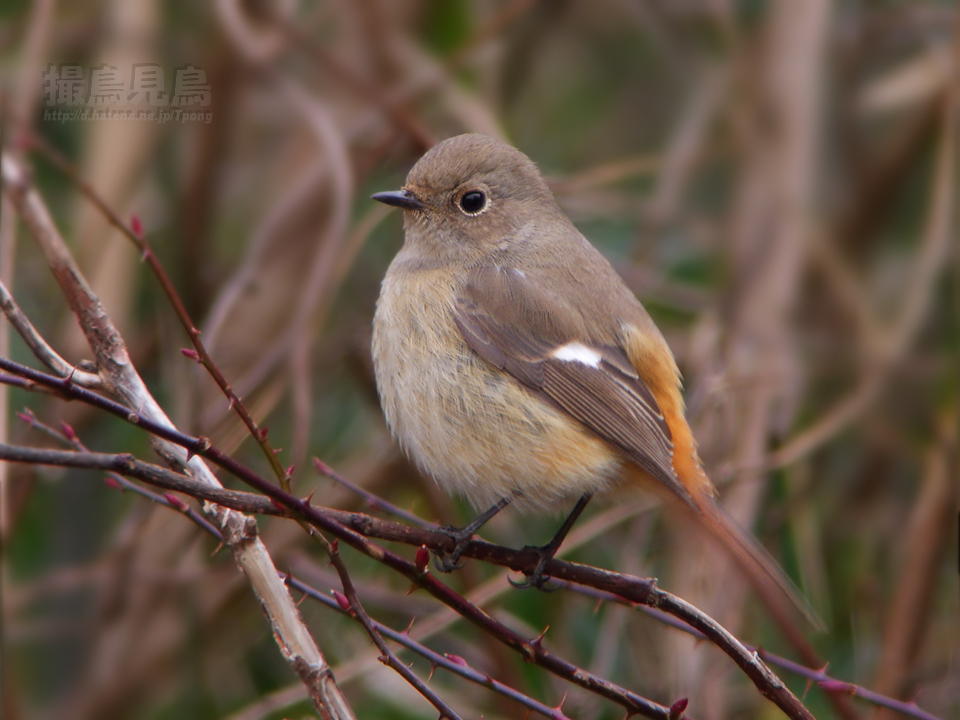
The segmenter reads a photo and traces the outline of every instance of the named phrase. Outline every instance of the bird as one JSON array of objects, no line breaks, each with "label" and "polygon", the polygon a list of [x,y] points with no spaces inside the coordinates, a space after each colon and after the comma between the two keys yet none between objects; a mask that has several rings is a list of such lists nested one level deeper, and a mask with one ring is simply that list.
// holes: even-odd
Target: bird
[{"label": "bird", "polygon": [[670,498],[727,549],[761,594],[777,593],[810,620],[813,614],[807,601],[755,539],[724,513],[698,455],[696,442],[685,415],[680,372],[669,345],[646,310],[602,254],[578,230],[560,207],[534,161],[499,138],[467,133],[437,143],[413,166],[400,190],[375,193],[372,199],[403,210],[404,242],[385,274],[374,316],[371,349],[380,402],[391,433],[419,469],[452,494],[463,496],[484,513],[456,534],[457,548],[441,569],[455,568],[463,547],[484,522],[508,505],[527,513],[548,513],[573,507],[555,538],[540,548],[540,559],[527,584],[544,587],[546,562],[556,553],[566,534],[593,495],[620,497],[637,487]]}]

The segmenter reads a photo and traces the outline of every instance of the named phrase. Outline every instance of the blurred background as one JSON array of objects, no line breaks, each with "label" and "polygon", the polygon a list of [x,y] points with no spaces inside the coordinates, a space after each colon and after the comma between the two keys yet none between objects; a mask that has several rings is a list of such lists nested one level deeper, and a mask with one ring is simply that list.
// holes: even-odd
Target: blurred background
[{"label": "blurred background", "polygon": [[[401,242],[401,215],[368,200],[372,192],[397,188],[416,159],[437,140],[466,131],[502,136],[537,161],[569,216],[612,262],[661,326],[684,373],[689,417],[725,506],[761,539],[814,604],[829,629],[810,638],[831,675],[919,705],[942,718],[960,716],[960,620],[957,567],[960,262],[956,232],[958,8],[951,2],[551,0],[96,1],[8,0],[0,8],[3,150],[22,156],[89,279],[127,340],[141,373],[180,429],[208,436],[262,472],[266,466],[213,383],[179,351],[190,343],[135,249],[97,213],[63,174],[22,141],[33,133],[60,150],[122,218],[138,217],[225,375],[269,431],[299,491],[328,506],[365,509],[356,496],[316,474],[309,459],[317,455],[351,480],[428,519],[463,524],[472,513],[408,467],[389,437],[379,409],[369,359],[370,323],[381,278]],[[271,718],[312,716],[295,676],[282,659],[254,597],[229,556],[180,515],[109,487],[94,473],[4,465],[2,613],[3,718]],[[472,563],[447,580],[463,592],[491,591],[484,607],[532,637],[549,624],[546,644],[565,657],[660,703],[689,696],[695,718],[779,717],[724,655],[635,611],[569,594],[509,590],[499,570]],[[592,507],[569,544],[571,559],[660,579],[660,585],[714,614],[743,640],[797,657],[722,556],[678,527],[651,502],[638,508]],[[395,628],[425,627],[424,642],[555,706],[574,718],[621,718],[622,711],[525,663],[380,567],[344,551],[369,613]],[[362,628],[307,600],[300,609],[360,717],[433,718],[436,711],[379,662]],[[40,253],[4,203],[0,274],[37,327],[73,363],[90,355]],[[83,406],[6,390],[3,429],[12,443],[52,445],[13,414],[27,406],[52,427],[68,421],[91,449],[153,457],[143,433]],[[322,557],[294,523],[263,518],[260,531],[278,565],[324,590],[339,585]],[[468,717],[524,717],[516,705],[438,670],[430,685]],[[546,542],[559,520],[503,514],[483,536],[508,545]],[[805,698],[816,717],[841,717],[837,705],[815,688]],[[36,366],[20,340],[2,335],[3,355]],[[853,702],[844,718],[877,716],[873,707]],[[153,116],[93,116],[113,106]],[[807,690],[804,679],[782,672],[798,696]],[[427,662],[400,655],[426,678]]]}]

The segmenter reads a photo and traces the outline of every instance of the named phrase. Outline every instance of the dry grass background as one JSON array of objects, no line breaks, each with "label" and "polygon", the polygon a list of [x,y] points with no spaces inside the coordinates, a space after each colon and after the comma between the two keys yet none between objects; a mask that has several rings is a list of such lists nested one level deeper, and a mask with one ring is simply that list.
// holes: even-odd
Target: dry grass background
[{"label": "dry grass background", "polygon": [[[411,163],[434,141],[466,130],[501,135],[538,161],[570,216],[615,264],[664,330],[684,372],[690,419],[725,505],[769,547],[819,610],[830,630],[810,638],[833,676],[909,700],[942,718],[960,715],[960,624],[957,565],[960,255],[957,251],[957,97],[960,75],[957,7],[946,2],[500,1],[161,2],[154,0],[19,1],[0,9],[5,149],[26,154],[17,138],[32,130],[61,150],[121,217],[137,215],[225,374],[294,468],[294,488],[327,506],[363,508],[356,495],[316,475],[308,459],[316,455],[356,483],[428,519],[462,523],[470,514],[404,463],[384,428],[371,378],[368,331],[380,280],[401,239],[399,217],[367,199],[371,192],[398,187]],[[295,677],[280,657],[257,603],[230,558],[180,515],[105,486],[96,473],[0,464],[3,474],[3,717],[8,718],[279,718],[311,715]],[[509,591],[499,569],[473,563],[446,580],[465,592],[487,592],[485,608],[533,636],[548,624],[551,647],[584,667],[666,704],[686,696],[696,718],[775,717],[777,712],[717,650],[630,610],[570,594]],[[42,156],[26,153],[37,184],[154,393],[180,428],[209,437],[255,467],[266,467],[214,383],[179,351],[189,342],[134,250]],[[582,524],[597,531],[570,549],[573,559],[646,576],[708,611],[748,643],[792,653],[723,558],[650,506],[605,525],[599,505]],[[205,70],[212,94],[211,123],[45,121],[40,72],[48,63],[158,64],[167,72],[189,62]],[[368,611],[392,627],[430,628],[428,643],[555,706],[568,689],[369,561],[344,553]],[[430,718],[437,713],[396,675],[379,665],[364,631],[309,600],[300,609],[360,717]],[[0,276],[41,331],[72,363],[90,355],[38,251],[4,204]],[[12,414],[27,405],[52,426],[67,420],[91,449],[151,456],[144,434],[78,404],[5,389],[4,433],[18,445],[46,443]],[[322,588],[338,587],[334,573],[295,523],[264,518],[261,533],[278,565]],[[430,684],[467,717],[523,717],[523,708],[439,671]],[[516,546],[548,539],[558,520],[503,515],[483,535]],[[574,688],[563,706],[570,718],[621,718],[616,707]],[[811,689],[805,700],[817,718],[839,715],[821,690]],[[4,324],[3,355],[31,364],[29,353]],[[875,716],[875,708],[855,702],[847,717]],[[804,679],[781,673],[795,693],[805,692]]]}]

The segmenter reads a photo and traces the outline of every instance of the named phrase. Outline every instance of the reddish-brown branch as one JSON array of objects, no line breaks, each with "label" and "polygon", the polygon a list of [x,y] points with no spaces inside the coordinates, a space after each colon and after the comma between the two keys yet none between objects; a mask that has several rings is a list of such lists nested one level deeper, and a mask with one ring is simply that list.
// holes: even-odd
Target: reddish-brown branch
[{"label": "reddish-brown branch", "polygon": [[[510,687],[471,667],[460,658],[439,654],[422,644],[412,639],[407,632],[399,632],[381,623],[372,621],[375,628],[379,633],[426,659],[434,666],[441,667],[470,681],[491,689],[517,702],[527,709],[554,720],[568,720],[567,716],[558,708],[550,707]],[[289,586],[302,592],[309,597],[342,614],[349,614],[337,601],[294,577],[287,575],[285,580]]]},{"label": "reddish-brown branch", "polygon": [[[12,156],[2,153],[2,180],[4,195],[10,199],[40,248],[71,310],[76,317],[96,360],[98,373],[108,387],[142,418],[149,419],[153,425],[175,431],[174,426],[148,389],[131,362],[125,343],[95,294],[87,283],[54,223],[42,198],[31,186],[26,169]],[[339,689],[321,652],[303,623],[286,587],[280,582],[272,559],[257,535],[255,520],[217,505],[206,505],[205,510],[216,520],[237,563],[248,579],[270,622],[281,651],[307,688],[316,709],[326,718],[353,718],[353,713]],[[204,483],[215,486],[221,485],[206,464],[177,445],[157,438],[155,448],[168,462],[176,466],[185,465]],[[60,386],[73,386],[69,377],[57,380]]]},{"label": "reddish-brown branch", "polygon": [[261,449],[281,485],[288,487],[289,479],[267,437],[266,429],[258,425],[210,355],[200,337],[200,331],[191,318],[172,281],[141,232],[136,232],[128,226],[84,179],[73,165],[41,137],[35,135],[30,138],[33,147],[58,168],[103,215],[106,219],[139,249],[142,261],[146,263],[156,277],[172,309],[181,323],[196,351],[198,361],[212,377]]},{"label": "reddish-brown branch", "polygon": [[[448,535],[391,523],[357,513],[340,513],[311,505],[308,500],[297,498],[249,472],[243,479],[303,520],[349,544],[354,548],[400,573],[523,656],[566,680],[577,684],[646,717],[668,717],[669,710],[587,672],[545,650],[540,639],[527,639],[502,624],[415,564],[371,542],[366,536],[428,547],[437,552],[450,552],[453,542]],[[546,571],[552,577],[589,586],[615,594],[631,602],[657,607],[679,618],[702,633],[731,657],[760,690],[791,718],[812,718],[799,701],[762,662],[716,622],[681,599],[659,589],[654,581],[554,559],[547,564]],[[528,573],[532,573],[540,558],[530,549],[514,550],[479,541],[471,541],[462,555]],[[95,462],[109,465],[108,469],[161,482],[171,482],[168,472],[127,455],[98,457]],[[29,449],[0,446],[0,458],[24,462]],[[221,493],[233,493],[217,489],[217,502],[229,506],[231,498]],[[41,451],[50,463],[57,451]],[[185,491],[182,479],[177,489]],[[250,500],[244,493],[240,499],[246,502]],[[212,491],[202,488],[204,496]]]},{"label": "reddish-brown branch", "polygon": [[[68,452],[7,446],[0,446],[0,458],[16,462],[26,462],[122,472],[144,482],[249,513],[290,517],[292,512],[263,495],[206,486],[188,477],[125,455]],[[437,552],[449,551],[449,537],[437,528],[412,527],[363,514],[315,506],[316,511],[327,515],[333,520],[370,538],[429,548]],[[744,643],[747,651],[816,683],[824,692],[846,694],[920,720],[939,720],[934,716],[913,703],[898,701],[855,684],[833,678],[821,670],[813,669]],[[629,592],[622,594],[596,588],[580,571],[587,566],[555,560],[551,568],[563,567],[565,575],[575,580],[557,580],[561,587],[605,601],[635,606],[637,602]],[[537,560],[525,557],[526,552],[475,540],[466,547],[465,556],[528,572]],[[644,605],[643,609],[665,624],[704,639],[710,639],[694,624],[688,624],[679,613],[669,614],[653,605]],[[622,575],[627,579],[626,584],[645,583],[655,587],[654,582]],[[600,570],[606,577],[619,575]],[[304,590],[303,583],[294,583],[299,589]]]},{"label": "reddish-brown branch", "polygon": [[400,661],[387,645],[378,629],[361,603],[352,580],[339,552],[338,546],[335,542],[329,549],[330,559],[339,576],[350,609],[353,615],[365,630],[380,652],[379,660],[402,677],[435,707],[441,713],[440,720],[459,720],[460,716],[422,681],[412,670]]},{"label": "reddish-brown branch", "polygon": [[[281,494],[271,498],[208,486],[158,466],[141,461],[128,454],[77,453],[0,444],[0,459],[15,462],[26,462],[113,471],[164,487],[216,502],[226,507],[241,505],[249,509],[258,505],[265,513],[278,514],[284,506],[289,516],[305,520],[318,529],[328,532],[366,555],[399,572],[460,614],[531,661],[560,677],[615,702],[631,712],[665,720],[670,717],[670,708],[652,702],[626,689],[602,679],[546,650],[539,638],[529,639],[510,629],[413,563],[373,542],[351,526],[355,525],[371,532],[372,527],[380,527],[387,539],[449,550],[450,537],[439,531],[431,532],[392,523],[356,513],[345,513],[312,506],[306,501],[289,495],[261,477],[257,483]],[[510,566],[504,559],[510,558],[516,569],[531,571],[537,562],[529,553],[473,541],[471,556],[500,558],[499,564]],[[806,718],[810,715],[787,713],[790,718]],[[605,575],[618,574],[596,571]]]}]

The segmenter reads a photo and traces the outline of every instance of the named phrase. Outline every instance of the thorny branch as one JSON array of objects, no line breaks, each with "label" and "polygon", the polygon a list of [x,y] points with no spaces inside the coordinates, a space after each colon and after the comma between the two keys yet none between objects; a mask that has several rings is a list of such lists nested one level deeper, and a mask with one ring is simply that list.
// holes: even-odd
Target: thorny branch
[{"label": "thorny branch", "polygon": [[[131,477],[154,486],[188,495],[198,500],[208,500],[246,513],[291,517],[291,512],[261,494],[205,486],[186,476],[156,465],[140,461],[128,454],[70,452],[0,445],[0,460],[90,469],[116,473],[117,484],[182,513],[207,532],[220,540],[221,533],[174,496],[154,494],[124,479]],[[415,528],[363,514],[327,508],[316,508],[344,525],[363,533],[367,537],[441,551],[445,550],[449,539],[440,529],[417,519],[423,526]],[[814,670],[765,650],[745,644],[745,648],[767,662],[777,665],[808,679],[827,692],[849,695],[921,720],[937,720],[936,716],[924,711],[914,703],[894,700],[855,684],[835,679],[822,670]],[[433,663],[504,694],[547,717],[556,718],[566,717],[556,708],[551,708],[469,668],[462,660],[439,655],[401,633],[370,619],[372,629],[413,650]],[[517,555],[518,551],[473,540],[464,553],[469,557],[484,558],[483,550],[497,563],[510,567],[513,560],[503,560]],[[607,602],[637,606],[622,595],[570,581],[556,580],[559,587]],[[352,605],[324,595],[303,582],[287,575],[286,583],[341,613],[351,613]],[[661,622],[703,639],[708,637],[694,627],[658,608],[644,605],[639,607]],[[21,419],[66,444],[82,445],[62,434],[42,425],[29,413],[23,413]],[[391,513],[408,514],[379,498],[367,498],[376,501],[377,507]],[[568,563],[571,575],[576,575],[576,566]],[[325,473],[333,472],[321,464]]]},{"label": "thorny branch", "polygon": [[[60,451],[0,445],[0,458],[9,461],[82,468],[116,472],[166,490],[180,492],[200,500],[207,500],[248,513],[292,517],[291,510],[260,494],[209,487],[165,468],[138,460],[131,455]],[[316,507],[316,511],[368,537],[441,552],[448,549],[449,537],[436,527],[412,527],[359,513]],[[745,644],[746,651],[814,681],[826,692],[850,695],[922,720],[936,720],[935,716],[920,709],[916,704],[896,701],[849,682],[837,680],[821,670],[813,670],[771,653]],[[551,564],[552,572],[560,568],[567,580],[556,579],[560,587],[605,601],[637,606],[639,596],[628,589],[636,584],[657,590],[651,581],[603,571],[597,571],[612,580],[604,590],[584,570],[596,569],[555,559]],[[536,560],[523,557],[528,551],[519,551],[474,539],[468,546],[463,555],[521,571],[529,571]],[[643,607],[657,620],[704,639],[712,639],[698,627],[705,619],[689,620],[699,615],[697,610],[670,608],[675,600],[666,593],[667,600],[659,603],[643,603]],[[134,485],[129,487],[155,501],[182,512],[210,532],[204,521],[189,513],[189,507],[169,495],[157,496]],[[286,582],[319,600],[317,593],[301,582],[288,577]],[[354,606],[348,601],[345,606],[324,596],[325,603],[344,612],[350,612]],[[384,626],[368,618],[372,630],[384,634]],[[391,512],[396,509],[381,500],[378,505]],[[404,634],[394,632],[389,636],[395,640]],[[458,661],[448,661],[455,667],[463,667]],[[610,589],[617,586],[628,590],[620,592]],[[430,659],[429,651],[416,651]],[[26,420],[34,424],[29,415]]]},{"label": "thorny branch", "polygon": [[[140,416],[172,431],[174,426],[148,390],[131,363],[124,341],[82,275],[59,233],[41,197],[30,185],[25,169],[9,154],[2,155],[2,185],[5,196],[10,198],[44,255],[96,358],[98,372],[105,387],[121,398],[129,409],[135,408]],[[282,652],[306,685],[316,708],[324,718],[352,718],[353,714],[336,684],[325,660],[303,623],[286,587],[280,582],[268,551],[257,535],[256,520],[209,503],[204,510],[214,518],[269,618]],[[169,463],[186,468],[205,484],[219,486],[219,482],[202,460],[192,457],[180,447],[157,438],[156,449]],[[59,383],[72,385],[69,375]]]},{"label": "thorny branch", "polygon": [[231,409],[235,411],[259,446],[279,481],[285,487],[289,487],[289,478],[267,438],[266,429],[259,426],[239,398],[210,355],[200,337],[200,331],[190,317],[169,276],[149,245],[144,236],[138,220],[128,227],[79,174],[73,165],[44,140],[38,136],[33,136],[30,143],[69,178],[92,204],[107,218],[109,222],[134,244],[140,252],[142,261],[148,265],[155,275],[167,299],[194,346],[194,358],[207,370],[229,401]]}]

